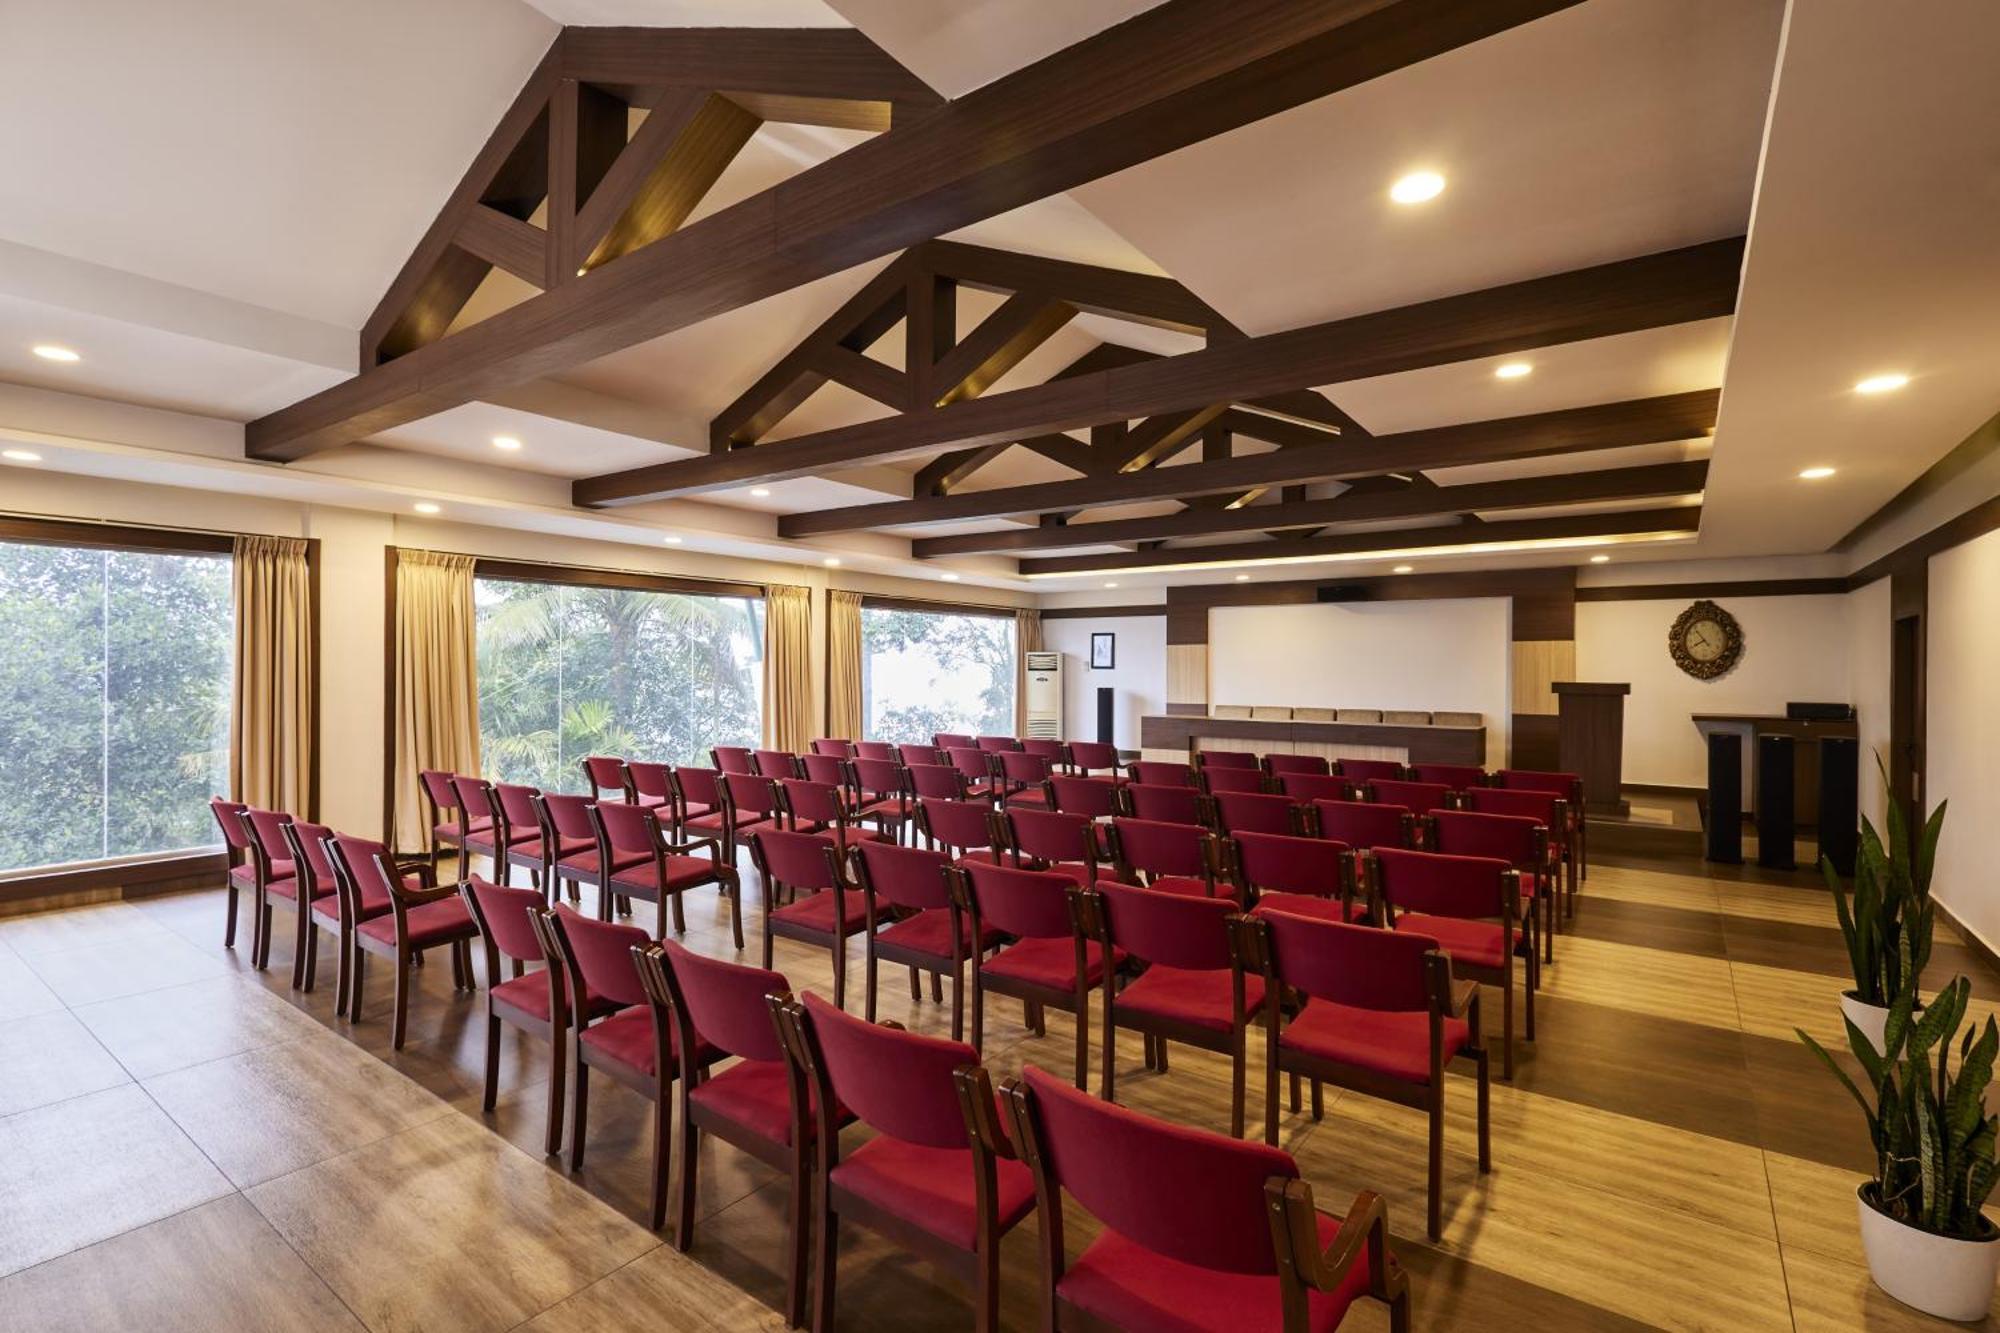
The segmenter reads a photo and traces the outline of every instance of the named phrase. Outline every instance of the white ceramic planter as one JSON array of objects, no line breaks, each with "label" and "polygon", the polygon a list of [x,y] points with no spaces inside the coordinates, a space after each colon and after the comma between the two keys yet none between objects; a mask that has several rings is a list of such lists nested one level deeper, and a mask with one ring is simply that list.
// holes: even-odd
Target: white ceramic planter
[{"label": "white ceramic planter", "polygon": [[1983,1318],[1988,1312],[2000,1272],[2000,1228],[1985,1240],[1971,1241],[1940,1236],[1900,1223],[1874,1208],[1865,1196],[1871,1181],[1856,1190],[1860,1233],[1872,1278],[1885,1292],[1904,1304],[1941,1318],[1969,1322]]},{"label": "white ceramic planter", "polygon": [[1884,1050],[1886,1022],[1890,1011],[1887,1007],[1871,1005],[1860,1001],[1851,989],[1841,993],[1841,1008],[1844,1015],[1867,1036],[1875,1051],[1879,1054]]}]

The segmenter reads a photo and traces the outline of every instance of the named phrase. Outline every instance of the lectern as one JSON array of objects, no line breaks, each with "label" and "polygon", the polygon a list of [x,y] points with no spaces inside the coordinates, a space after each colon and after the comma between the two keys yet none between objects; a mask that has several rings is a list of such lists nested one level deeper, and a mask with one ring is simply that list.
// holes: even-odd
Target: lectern
[{"label": "lectern", "polygon": [[1583,682],[1554,682],[1551,687],[1559,700],[1558,744],[1561,768],[1580,776],[1587,812],[1625,814],[1630,809],[1622,797],[1622,746],[1624,701],[1631,688],[1629,683]]}]

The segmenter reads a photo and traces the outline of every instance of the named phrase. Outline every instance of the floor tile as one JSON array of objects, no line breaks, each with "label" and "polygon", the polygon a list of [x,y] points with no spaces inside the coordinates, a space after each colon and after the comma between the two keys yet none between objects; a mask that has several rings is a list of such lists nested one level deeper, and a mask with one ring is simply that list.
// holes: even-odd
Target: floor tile
[{"label": "floor tile", "polygon": [[42,980],[26,961],[10,953],[0,953],[0,1022],[63,1009],[65,1003]]},{"label": "floor tile", "polygon": [[120,944],[136,944],[170,934],[162,925],[129,903],[113,902],[58,911],[0,918],[0,938],[18,955],[27,959],[74,948]]},{"label": "floor tile", "polygon": [[130,1081],[127,1072],[81,1023],[67,1011],[56,1011],[0,1023],[0,1083],[0,1115],[10,1115]]},{"label": "floor tile", "polygon": [[225,975],[152,992],[95,1002],[75,1009],[74,1014],[136,1078],[145,1078],[322,1031],[307,1015],[240,978]]},{"label": "floor tile", "polygon": [[785,1320],[777,1313],[688,1256],[662,1244],[561,1302],[524,1325],[522,1333],[595,1333],[614,1328],[660,1327],[663,1311],[673,1311],[672,1326],[684,1330],[752,1331],[785,1329]]},{"label": "floor tile", "polygon": [[24,960],[66,1005],[79,1006],[100,1000],[158,990],[202,979],[228,975],[232,969],[225,961],[165,931],[142,939],[82,946],[34,956]]}]

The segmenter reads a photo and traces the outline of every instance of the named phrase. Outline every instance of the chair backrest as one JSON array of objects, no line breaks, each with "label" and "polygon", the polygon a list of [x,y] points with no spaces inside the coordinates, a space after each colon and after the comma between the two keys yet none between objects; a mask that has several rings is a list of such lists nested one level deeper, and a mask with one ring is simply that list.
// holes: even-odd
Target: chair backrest
[{"label": "chair backrest", "polygon": [[1299,773],[1287,772],[1279,775],[1281,789],[1288,798],[1301,803],[1323,800],[1344,801],[1350,799],[1353,790],[1351,781],[1344,776],[1320,773]]},{"label": "chair backrest", "polygon": [[1022,750],[1000,752],[999,759],[1003,776],[1007,782],[1027,786],[1038,786],[1047,780],[1051,774],[1052,764],[1047,757],[1030,753]]},{"label": "chair backrest", "polygon": [[960,800],[966,793],[966,780],[957,768],[943,765],[925,764],[905,765],[904,771],[908,778],[910,789],[917,797]]},{"label": "chair backrest", "polygon": [[1294,1158],[1278,1148],[1167,1122],[1097,1098],[1029,1064],[1010,1091],[1017,1139],[1029,1144],[1051,1194],[1064,1189],[1086,1211],[1130,1242],[1179,1262],[1216,1271],[1262,1276],[1276,1273],[1275,1247],[1266,1214],[1266,1181],[1299,1177]]},{"label": "chair backrest", "polygon": [[934,746],[917,744],[905,744],[894,747],[896,760],[906,767],[919,765],[942,766],[950,766],[942,750]]},{"label": "chair backrest", "polygon": [[544,909],[545,899],[540,890],[500,886],[476,875],[469,878],[464,887],[472,913],[483,934],[502,957],[527,961],[543,960],[544,952],[532,920],[534,914]]},{"label": "chair backrest", "polygon": [[827,1080],[834,1098],[877,1132],[899,1140],[942,1149],[969,1148],[968,1132],[955,1080],[955,1070],[980,1063],[977,1051],[967,1044],[878,1024],[850,1015],[809,992],[801,997],[802,1027],[814,1060]]},{"label": "chair backrest", "polygon": [[1193,770],[1187,765],[1177,762],[1139,760],[1129,765],[1129,778],[1134,784],[1193,787],[1195,782]]},{"label": "chair backrest", "polygon": [[841,879],[836,860],[836,845],[830,836],[762,827],[749,838],[754,863],[767,882],[766,893],[770,892],[768,881],[773,880],[796,889],[824,890],[838,887]]},{"label": "chair backrest", "polygon": [[640,796],[664,800],[670,798],[671,771],[667,765],[643,761],[628,761],[626,767],[635,793]]},{"label": "chair backrest", "polygon": [[1233,835],[1230,862],[1245,883],[1256,891],[1297,894],[1328,898],[1336,897],[1352,885],[1351,849],[1344,843],[1331,840],[1266,833],[1246,832]]},{"label": "chair backrest", "polygon": [[1198,774],[1201,788],[1212,794],[1228,792],[1241,793],[1264,792],[1265,775],[1260,768],[1222,766],[1201,769]]},{"label": "chair backrest", "polygon": [[1092,819],[1108,817],[1115,813],[1117,787],[1111,782],[1096,778],[1053,774],[1050,779],[1050,789],[1054,797],[1055,808],[1060,811],[1082,815]]},{"label": "chair backrest", "polygon": [[1274,975],[1280,982],[1312,997],[1356,1008],[1392,1012],[1423,1011],[1429,1008],[1429,985],[1423,956],[1439,949],[1436,939],[1414,932],[1388,931],[1368,926],[1293,915],[1279,910],[1261,914]]},{"label": "chair backrest", "polygon": [[289,850],[283,829],[284,825],[291,822],[292,815],[251,806],[247,808],[245,816],[255,846],[268,861],[289,859]]},{"label": "chair backrest", "polygon": [[251,833],[245,820],[248,808],[245,804],[214,797],[208,802],[211,812],[227,846],[238,851],[248,851],[250,844]]},{"label": "chair backrest", "polygon": [[1444,785],[1455,792],[1462,792],[1470,788],[1483,786],[1487,779],[1486,771],[1480,765],[1465,765],[1434,763],[1419,763],[1411,767],[1413,777],[1418,782]]},{"label": "chair backrest", "polygon": [[686,1016],[697,1038],[730,1054],[754,1061],[771,1062],[784,1059],[784,1049],[765,996],[792,990],[786,978],[780,972],[703,956],[670,939],[661,942],[666,974],[675,1009]]},{"label": "chair backrest", "polygon": [[1025,938],[1070,938],[1076,933],[1068,899],[1076,881],[1063,873],[1036,871],[999,864],[965,860],[951,870],[965,888],[982,925]]},{"label": "chair backrest", "polygon": [[752,750],[746,747],[719,746],[711,748],[710,755],[713,766],[722,773],[750,774],[757,772]]},{"label": "chair backrest", "polygon": [[1005,811],[1001,816],[1007,832],[1007,846],[1019,856],[1051,863],[1093,863],[1099,860],[1094,824],[1091,818],[1084,814],[1016,806]]},{"label": "chair backrest", "polygon": [[1126,785],[1124,790],[1135,818],[1154,822],[1202,825],[1205,821],[1204,795],[1192,787],[1169,786],[1135,783]]},{"label": "chair backrest", "polygon": [[604,756],[587,756],[581,761],[586,783],[594,796],[601,791],[610,791],[622,794],[626,788],[627,782],[626,762],[620,758]]},{"label": "chair backrest", "polygon": [[1353,801],[1314,800],[1311,806],[1320,837],[1356,848],[1392,847],[1399,848],[1411,846],[1414,821],[1413,813],[1403,806]]},{"label": "chair backrest", "polygon": [[1221,792],[1212,797],[1221,830],[1226,833],[1245,831],[1275,834],[1289,834],[1296,830],[1295,812],[1296,804],[1287,796],[1245,792]]},{"label": "chair backrest", "polygon": [[454,775],[451,780],[459,804],[467,821],[492,817],[496,800],[492,793],[492,784],[481,777],[468,775]]},{"label": "chair backrest", "polygon": [[908,847],[889,842],[869,841],[855,844],[849,855],[856,879],[865,890],[895,906],[924,910],[949,906],[950,898],[944,872],[952,860],[947,853],[920,847]]},{"label": "chair backrest", "polygon": [[492,788],[494,800],[502,817],[512,829],[524,831],[539,828],[539,817],[534,800],[539,790],[527,785],[496,783]]},{"label": "chair backrest", "polygon": [[1387,780],[1398,780],[1406,778],[1406,767],[1401,761],[1377,759],[1343,758],[1336,762],[1336,772],[1352,781],[1359,782],[1378,779]]},{"label": "chair backrest", "polygon": [[336,884],[336,873],[326,850],[325,842],[333,835],[333,830],[326,825],[291,819],[282,828],[286,856],[294,862],[295,873],[301,877],[312,894],[317,895],[332,890]]},{"label": "chair backrest", "polygon": [[1558,817],[1558,806],[1565,804],[1565,798],[1553,791],[1528,789],[1478,788],[1469,790],[1464,795],[1467,809],[1493,815],[1509,815],[1532,819],[1549,829],[1559,829],[1564,820]]},{"label": "chair backrest", "polygon": [[1268,754],[1263,757],[1263,765],[1266,772],[1274,776],[1294,774],[1311,775],[1327,775],[1332,771],[1329,761],[1325,756],[1301,754]]},{"label": "chair backrest", "polygon": [[1259,757],[1251,752],[1201,749],[1196,752],[1197,764],[1203,768],[1219,768],[1260,769]]},{"label": "chair backrest", "polygon": [[739,815],[753,814],[761,818],[769,818],[778,812],[777,782],[773,778],[749,773],[725,772],[722,779],[725,798],[730,807]]},{"label": "chair backrest", "polygon": [[825,824],[845,822],[846,810],[841,796],[842,788],[837,784],[804,779],[784,778],[777,782],[784,808],[795,821]]},{"label": "chair backrest", "polygon": [[1388,779],[1370,779],[1363,785],[1369,800],[1381,804],[1401,806],[1420,816],[1445,807],[1449,801],[1452,789],[1440,784]]},{"label": "chair backrest", "polygon": [[994,843],[992,807],[982,802],[921,797],[917,802],[919,826],[931,839],[959,853],[992,847]]},{"label": "chair backrest", "polygon": [[1112,852],[1121,871],[1144,873],[1149,880],[1162,876],[1206,877],[1209,869],[1208,856],[1209,833],[1203,828],[1189,824],[1120,817],[1112,820],[1109,831]]},{"label": "chair backrest", "polygon": [[1404,912],[1477,920],[1492,920],[1511,916],[1509,881],[1512,868],[1507,861],[1495,858],[1453,855],[1379,847],[1371,852],[1375,885],[1394,915]]},{"label": "chair backrest", "polygon": [[1162,892],[1107,880],[1098,882],[1093,889],[1110,943],[1143,961],[1181,969],[1220,970],[1231,967],[1228,919],[1239,910],[1233,900]]},{"label": "chair backrest", "polygon": [[594,802],[590,797],[571,794],[543,792],[536,798],[547,817],[549,825],[558,838],[595,840],[596,828],[588,809]]},{"label": "chair backrest", "polygon": [[850,764],[856,783],[862,791],[877,795],[886,795],[902,792],[906,786],[905,770],[892,758],[855,757]]},{"label": "chair backrest", "polygon": [[452,774],[439,770],[421,770],[419,774],[421,786],[427,797],[440,816],[458,809],[458,799],[452,783]]},{"label": "chair backrest", "polygon": [[1503,769],[1493,775],[1499,788],[1548,792],[1573,800],[1581,794],[1581,775],[1567,772],[1509,769]]},{"label": "chair backrest", "polygon": [[941,751],[953,748],[977,748],[974,736],[951,733],[935,733],[933,737],[933,745]]},{"label": "chair backrest", "polygon": [[1048,760],[1052,764],[1065,762],[1067,757],[1067,747],[1062,741],[1046,738],[1027,737],[1022,739],[1021,746],[1023,752]]},{"label": "chair backrest", "polygon": [[595,1000],[622,1007],[647,1003],[647,997],[632,950],[650,948],[653,942],[645,929],[624,923],[601,921],[583,915],[560,903],[545,918],[549,923],[580,1011],[587,1012]]},{"label": "chair backrest", "polygon": [[672,780],[684,804],[713,808],[720,804],[722,772],[718,769],[694,767],[676,767],[672,772]]},{"label": "chair backrest", "polygon": [[838,786],[844,785],[847,779],[846,766],[848,762],[846,757],[816,751],[799,757],[806,778],[813,782]]},{"label": "chair backrest", "polygon": [[984,781],[989,775],[993,764],[989,757],[993,752],[974,747],[950,747],[946,752],[951,766],[970,781]]},{"label": "chair backrest", "polygon": [[974,739],[977,748],[994,753],[1002,753],[1021,750],[1022,746],[1019,739],[1009,736],[979,736]]},{"label": "chair backrest", "polygon": [[597,830],[613,853],[631,855],[638,854],[653,855],[663,842],[657,816],[653,811],[640,806],[619,801],[599,801],[589,806],[589,813]]},{"label": "chair backrest", "polygon": [[777,779],[797,776],[801,770],[798,756],[783,750],[757,749],[752,751],[753,772],[766,778]]},{"label": "chair backrest", "polygon": [[1517,867],[1532,870],[1539,868],[1546,846],[1546,825],[1528,817],[1459,810],[1438,810],[1431,817],[1434,838],[1433,849],[1446,854],[1497,858]]},{"label": "chair backrest", "polygon": [[857,741],[854,747],[854,758],[863,760],[897,762],[896,746],[890,743],[874,741]]},{"label": "chair backrest", "polygon": [[1117,747],[1109,743],[1093,741],[1071,741],[1067,743],[1070,762],[1083,772],[1087,773],[1099,770],[1117,770],[1119,759]]},{"label": "chair backrest", "polygon": [[811,741],[811,753],[839,759],[854,757],[854,741],[838,738],[817,738]]}]

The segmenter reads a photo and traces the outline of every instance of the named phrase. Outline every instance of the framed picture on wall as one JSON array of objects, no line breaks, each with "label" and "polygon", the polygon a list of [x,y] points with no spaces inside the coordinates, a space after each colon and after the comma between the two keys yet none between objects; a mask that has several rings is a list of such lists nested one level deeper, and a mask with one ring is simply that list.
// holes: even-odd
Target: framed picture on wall
[{"label": "framed picture on wall", "polygon": [[1111,632],[1096,632],[1091,635],[1090,666],[1094,670],[1115,668],[1115,634]]}]

